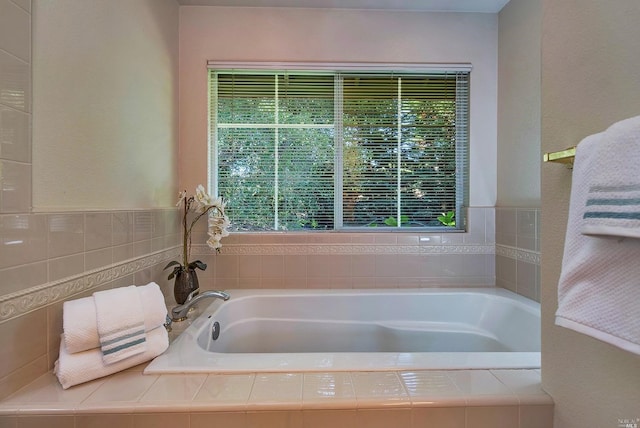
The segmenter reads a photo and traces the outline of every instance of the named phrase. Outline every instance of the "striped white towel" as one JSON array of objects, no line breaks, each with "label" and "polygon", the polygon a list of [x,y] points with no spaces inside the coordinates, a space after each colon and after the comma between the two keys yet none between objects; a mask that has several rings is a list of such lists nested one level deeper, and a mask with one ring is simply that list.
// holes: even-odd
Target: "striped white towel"
[{"label": "striped white towel", "polygon": [[72,354],[68,352],[65,346],[65,341],[63,338],[60,344],[59,359],[55,362],[54,371],[64,390],[78,384],[89,381],[121,371],[152,359],[164,352],[168,347],[168,333],[162,326],[148,332],[148,337],[146,351],[116,363],[110,364],[106,364],[102,356],[100,349],[96,348]]},{"label": "striped white towel", "polygon": [[587,203],[593,177],[597,177],[603,166],[600,148],[605,147],[607,131],[584,138],[577,147],[574,168],[562,269],[558,286],[558,306],[555,324],[579,332],[633,353],[640,355],[640,319],[638,308],[640,295],[640,239],[620,239],[609,236],[591,236],[583,233],[586,212],[592,207]]},{"label": "striped white towel", "polygon": [[[71,354],[100,347],[100,337],[98,333],[95,302],[93,296],[65,301],[63,305],[63,327],[66,352]],[[145,331],[148,332],[164,324],[166,320],[167,310],[164,297],[157,283],[152,282],[146,285],[136,287],[143,307]]]},{"label": "striped white towel", "polygon": [[581,232],[586,235],[640,238],[640,116],[638,116],[615,123],[603,133],[600,143],[594,147],[594,155],[597,160],[597,168],[593,169],[592,176],[588,177],[589,185]]},{"label": "striped white towel", "polygon": [[96,310],[97,327],[104,364],[112,364],[132,356],[145,352],[146,348],[146,338],[144,318],[144,312],[136,286],[129,286],[93,293]]}]

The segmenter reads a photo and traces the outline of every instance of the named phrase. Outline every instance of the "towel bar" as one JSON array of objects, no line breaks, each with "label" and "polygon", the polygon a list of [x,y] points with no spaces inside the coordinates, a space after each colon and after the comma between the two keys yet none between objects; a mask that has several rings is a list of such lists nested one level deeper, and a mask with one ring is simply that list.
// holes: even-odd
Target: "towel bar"
[{"label": "towel bar", "polygon": [[572,168],[576,150],[575,146],[561,151],[545,153],[543,156],[543,162],[553,162],[565,164],[568,168]]}]

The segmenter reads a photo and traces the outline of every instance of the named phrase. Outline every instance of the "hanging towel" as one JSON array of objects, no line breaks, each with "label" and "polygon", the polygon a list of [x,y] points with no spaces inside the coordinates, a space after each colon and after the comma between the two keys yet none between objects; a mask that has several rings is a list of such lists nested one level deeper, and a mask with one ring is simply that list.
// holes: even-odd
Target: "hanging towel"
[{"label": "hanging towel", "polygon": [[54,371],[63,389],[115,373],[145,362],[151,360],[165,351],[169,345],[167,330],[163,327],[159,327],[147,333],[146,349],[144,352],[118,362],[111,364],[105,364],[101,350],[97,348],[73,354],[69,353],[65,346],[65,339],[61,340],[59,359],[55,363]]},{"label": "hanging towel", "polygon": [[[100,347],[100,343],[97,326],[96,309],[93,296],[67,301],[63,303],[63,326],[65,346],[68,353],[74,353]],[[164,324],[167,316],[167,310],[163,295],[157,283],[152,282],[146,285],[137,287],[144,314],[145,331],[149,331]]]},{"label": "hanging towel", "polygon": [[640,238],[640,116],[618,122],[606,130],[600,142],[595,148],[598,165],[589,177],[585,177],[590,181],[583,218],[582,233],[589,235],[603,235],[636,238]]},{"label": "hanging towel", "polygon": [[93,293],[96,310],[97,327],[104,364],[112,364],[146,351],[146,337],[143,312],[140,297],[135,286],[129,286]]},{"label": "hanging towel", "polygon": [[[558,307],[555,321],[557,325],[577,331],[636,354],[640,354],[640,313],[637,306],[640,301],[640,240],[605,236],[591,236],[581,233],[591,185],[591,178],[596,176],[602,166],[599,149],[607,137],[605,132],[587,137],[577,146],[574,164],[568,221],[562,267],[558,288]],[[625,152],[618,152],[619,157],[625,157]]]}]

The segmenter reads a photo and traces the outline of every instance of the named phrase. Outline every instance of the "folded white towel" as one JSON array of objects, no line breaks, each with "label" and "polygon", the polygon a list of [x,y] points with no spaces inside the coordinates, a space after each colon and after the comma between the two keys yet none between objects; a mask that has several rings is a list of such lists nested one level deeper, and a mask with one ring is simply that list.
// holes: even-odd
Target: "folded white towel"
[{"label": "folded white towel", "polygon": [[622,239],[607,237],[594,237],[581,233],[590,185],[590,178],[601,168],[598,147],[602,143],[605,132],[585,138],[577,147],[573,172],[571,196],[562,268],[558,289],[558,307],[555,321],[557,325],[572,329],[623,349],[640,354],[640,318],[637,307],[640,297],[640,239]]},{"label": "folded white towel", "polygon": [[105,364],[103,360],[101,350],[97,348],[78,353],[70,354],[66,349],[64,340],[61,340],[59,359],[55,363],[54,371],[64,390],[75,385],[109,375],[126,369],[150,360],[164,352],[167,348],[169,344],[167,330],[163,327],[159,327],[147,333],[147,342],[146,351],[121,361],[111,364]]},{"label": "folded white towel", "polygon": [[105,364],[112,364],[146,351],[146,335],[142,305],[139,295],[135,286],[128,287],[122,287],[94,293],[93,296],[96,308],[96,314],[97,326],[103,358]]},{"label": "folded white towel", "polygon": [[[99,347],[100,343],[97,327],[96,310],[93,296],[66,301],[63,305],[63,328],[65,345],[67,352],[72,353],[80,352]],[[146,285],[136,287],[143,307],[145,331],[150,331],[164,324],[166,320],[167,312],[163,294],[156,283],[152,282]]]},{"label": "folded white towel", "polygon": [[590,181],[583,221],[582,233],[589,235],[605,235],[636,238],[640,237],[640,116],[638,116],[615,123],[605,131],[600,141],[594,148],[598,167],[593,170],[591,176],[584,178]]}]

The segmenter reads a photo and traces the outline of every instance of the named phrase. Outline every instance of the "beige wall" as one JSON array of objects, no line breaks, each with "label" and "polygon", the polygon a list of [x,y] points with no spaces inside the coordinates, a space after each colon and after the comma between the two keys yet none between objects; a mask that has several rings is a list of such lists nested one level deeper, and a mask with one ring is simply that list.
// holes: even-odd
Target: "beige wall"
[{"label": "beige wall", "polygon": [[535,300],[540,301],[540,155],[540,64],[541,0],[512,0],[499,12],[498,63],[497,200],[496,211],[496,285],[510,290]]},{"label": "beige wall", "polygon": [[506,207],[540,207],[540,42],[541,20],[541,0],[512,0],[499,12],[498,65],[498,133],[497,168],[497,206]]},{"label": "beige wall", "polygon": [[496,107],[497,85],[497,16],[492,14],[401,12],[331,9],[203,7],[193,6],[180,8],[180,188],[193,189],[198,183],[207,183],[207,60],[232,61],[251,61],[382,62],[472,63],[471,92],[471,117],[470,206],[494,206],[496,198]]},{"label": "beige wall", "polygon": [[[640,38],[640,3],[636,0],[618,0],[614,2],[603,2],[599,0],[543,0],[542,43],[542,151],[560,150],[577,143],[586,136],[603,130],[613,122],[640,114],[640,60],[637,43]],[[555,401],[555,428],[619,427],[619,419],[640,418],[640,357],[575,332],[554,325],[554,314],[557,308],[557,284],[560,273],[572,173],[561,165],[545,164],[542,168],[542,328],[542,366],[543,386]]]},{"label": "beige wall", "polygon": [[[33,0],[0,0],[0,186],[0,303],[0,399],[52,368],[57,355],[62,325],[62,301],[87,295],[97,290],[156,281],[167,291],[171,288],[161,267],[176,254],[178,214],[174,206],[177,176],[177,110],[178,4],[173,0]],[[33,198],[37,213],[31,209],[31,152],[33,152]],[[31,104],[33,104],[33,145],[31,139]]]},{"label": "beige wall", "polygon": [[177,172],[175,167],[177,131],[177,82],[174,78],[177,68],[177,3],[173,0],[94,0],[88,1],[57,0],[53,1],[34,1],[33,104],[33,206],[36,211],[56,210],[155,208],[173,206],[177,188]]}]

